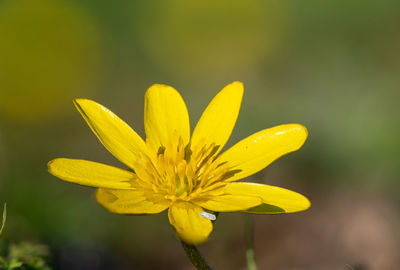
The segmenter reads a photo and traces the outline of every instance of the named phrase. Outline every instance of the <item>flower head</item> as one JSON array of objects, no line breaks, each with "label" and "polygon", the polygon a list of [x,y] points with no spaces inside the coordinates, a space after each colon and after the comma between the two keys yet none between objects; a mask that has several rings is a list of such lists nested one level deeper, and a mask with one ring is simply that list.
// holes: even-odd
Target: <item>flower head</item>
[{"label": "flower head", "polygon": [[101,142],[114,156],[132,170],[126,170],[90,161],[73,159],[59,158],[50,161],[48,165],[50,173],[66,181],[98,188],[96,196],[99,203],[112,212],[120,214],[155,214],[167,209],[170,222],[181,239],[190,244],[198,244],[207,240],[212,228],[213,212],[228,212],[237,211],[261,214],[291,213],[307,209],[310,205],[309,201],[302,195],[292,191],[277,187],[255,183],[235,182],[259,171],[281,156],[298,149],[302,146],[307,137],[307,131],[304,126],[297,124],[286,124],[260,131],[242,140],[218,156],[230,136],[238,115],[243,94],[243,85],[239,82],[233,82],[219,92],[204,111],[191,136],[188,112],[185,104],[179,93],[173,87],[157,84],[152,86],[146,91],[144,117],[146,142],[124,122],[104,106],[88,99],[75,99],[74,104]]}]

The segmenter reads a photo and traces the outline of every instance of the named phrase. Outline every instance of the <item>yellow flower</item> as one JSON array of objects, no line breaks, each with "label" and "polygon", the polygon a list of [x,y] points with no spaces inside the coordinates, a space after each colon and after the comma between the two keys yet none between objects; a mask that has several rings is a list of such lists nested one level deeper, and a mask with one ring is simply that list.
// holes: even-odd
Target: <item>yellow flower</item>
[{"label": "yellow flower", "polygon": [[198,244],[206,241],[212,230],[213,212],[227,212],[238,211],[250,213],[265,214],[290,213],[305,210],[310,206],[310,202],[302,195],[292,191],[277,187],[255,183],[235,182],[259,171],[281,156],[298,149],[302,146],[307,137],[307,131],[304,126],[297,124],[286,124],[260,131],[246,138],[218,156],[230,136],[238,115],[243,94],[243,83],[233,82],[225,87],[215,96],[202,115],[191,136],[188,112],[185,104],[179,93],[173,87],[157,84],[152,86],[146,91],[144,119],[146,138],[146,142],[123,121],[105,107],[93,101],[85,99],[74,99],[76,107],[103,145],[118,159],[134,172],[90,161],[60,158],[49,161],[48,168],[50,173],[66,181],[98,188],[96,197],[99,203],[112,212],[120,214],[152,214],[159,213],[169,208],[168,214],[170,223],[174,226],[179,237],[187,243]]}]

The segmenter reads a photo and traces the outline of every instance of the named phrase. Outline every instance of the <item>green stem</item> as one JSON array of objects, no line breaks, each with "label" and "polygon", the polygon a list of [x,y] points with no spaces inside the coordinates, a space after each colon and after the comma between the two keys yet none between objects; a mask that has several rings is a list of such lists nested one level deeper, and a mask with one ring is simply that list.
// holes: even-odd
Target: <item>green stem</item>
[{"label": "green stem", "polygon": [[191,245],[181,241],[182,246],[186,254],[190,260],[197,270],[212,270],[211,266],[209,266],[196,247],[196,246]]},{"label": "green stem", "polygon": [[3,214],[2,219],[2,223],[0,229],[0,235],[1,235],[4,229],[6,221],[7,211],[6,203],[4,203]]},{"label": "green stem", "polygon": [[245,219],[245,228],[246,248],[246,258],[247,262],[248,270],[256,270],[258,269],[255,258],[254,245],[254,233],[253,229],[254,221],[252,216],[246,214]]}]

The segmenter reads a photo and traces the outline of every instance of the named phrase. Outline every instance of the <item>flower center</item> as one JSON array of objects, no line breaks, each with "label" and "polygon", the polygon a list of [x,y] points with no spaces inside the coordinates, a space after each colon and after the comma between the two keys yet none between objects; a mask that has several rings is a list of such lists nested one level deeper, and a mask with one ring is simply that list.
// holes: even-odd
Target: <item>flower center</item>
[{"label": "flower center", "polygon": [[164,195],[164,199],[174,201],[178,199],[188,201],[196,197],[197,198],[206,194],[213,196],[223,194],[224,181],[234,175],[235,171],[229,169],[228,164],[216,162],[215,157],[219,147],[213,143],[209,145],[201,144],[194,146],[184,144],[183,140],[175,131],[166,146],[156,149],[151,141],[147,139],[146,144],[149,154],[148,156],[142,154],[141,158],[134,167],[138,178],[138,183],[144,188],[150,189],[156,193]]}]

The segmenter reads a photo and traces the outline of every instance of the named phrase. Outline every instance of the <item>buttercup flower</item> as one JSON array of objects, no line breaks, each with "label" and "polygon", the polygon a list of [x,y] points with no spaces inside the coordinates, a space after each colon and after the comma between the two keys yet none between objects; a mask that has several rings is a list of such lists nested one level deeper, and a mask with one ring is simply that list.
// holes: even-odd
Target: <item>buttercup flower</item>
[{"label": "buttercup flower", "polygon": [[103,145],[118,159],[133,171],[126,170],[86,160],[58,158],[48,162],[48,168],[50,173],[66,181],[98,188],[96,196],[98,202],[111,212],[122,214],[156,214],[168,209],[169,220],[182,240],[190,244],[198,244],[207,240],[212,230],[213,212],[228,212],[237,211],[260,214],[290,213],[305,210],[310,206],[308,199],[298,193],[278,187],[255,183],[235,182],[259,171],[281,156],[301,148],[307,137],[307,131],[304,126],[297,124],[286,124],[260,131],[242,140],[218,156],[230,136],[238,115],[243,94],[243,83],[233,82],[225,87],[215,96],[202,115],[191,136],[188,112],[185,104],[179,93],[173,87],[157,84],[152,86],[146,91],[144,117],[146,141],[107,108],[93,101],[86,99],[75,99],[74,104]]}]

